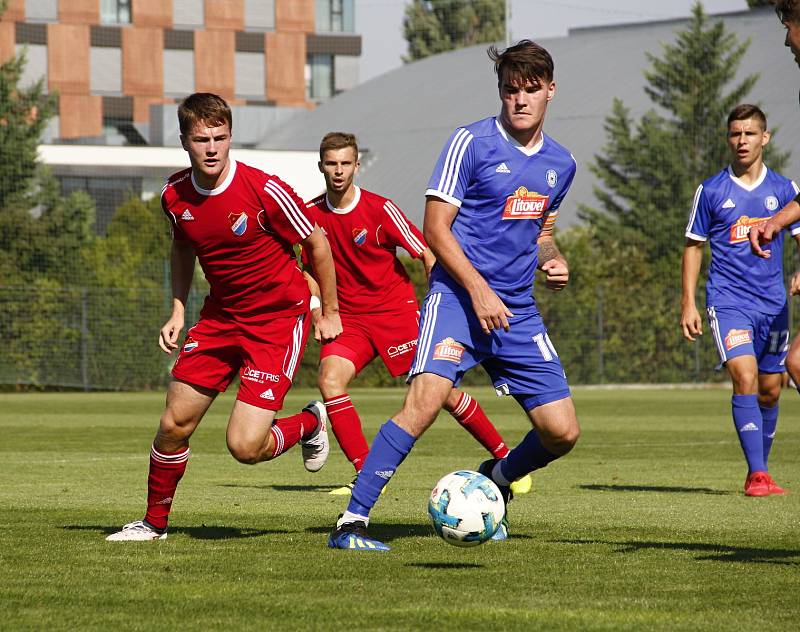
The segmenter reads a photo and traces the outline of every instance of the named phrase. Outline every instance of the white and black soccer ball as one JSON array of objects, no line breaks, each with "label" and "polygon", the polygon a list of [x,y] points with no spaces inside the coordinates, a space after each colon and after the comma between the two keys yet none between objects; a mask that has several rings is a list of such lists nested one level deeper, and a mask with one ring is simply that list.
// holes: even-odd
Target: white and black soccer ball
[{"label": "white and black soccer ball", "polygon": [[448,474],[441,478],[433,489],[428,504],[428,512],[436,533],[446,542],[455,546],[468,547],[476,546],[490,539],[497,529],[506,512],[504,500],[496,484],[484,475],[470,470],[460,470]]}]

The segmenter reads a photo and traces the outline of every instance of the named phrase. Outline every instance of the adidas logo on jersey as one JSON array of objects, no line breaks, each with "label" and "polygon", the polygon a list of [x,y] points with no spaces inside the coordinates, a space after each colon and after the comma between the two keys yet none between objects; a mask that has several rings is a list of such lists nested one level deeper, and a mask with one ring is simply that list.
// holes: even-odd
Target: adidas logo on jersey
[{"label": "adidas logo on jersey", "polygon": [[188,209],[186,209],[181,216],[180,220],[181,219],[185,221],[190,221],[195,219],[191,213]]},{"label": "adidas logo on jersey", "polygon": [[725,209],[734,208],[736,204],[732,201],[733,200],[729,198],[723,203],[722,208]]},{"label": "adidas logo on jersey", "polygon": [[272,400],[276,399],[275,398],[272,389],[268,389],[261,393],[259,397],[263,399]]},{"label": "adidas logo on jersey", "polygon": [[749,422],[739,429],[739,432],[757,431],[759,430],[758,426],[754,423],[753,422]]},{"label": "adidas logo on jersey", "polygon": [[496,173],[506,173],[510,174],[511,172],[507,166],[503,161],[496,169]]}]

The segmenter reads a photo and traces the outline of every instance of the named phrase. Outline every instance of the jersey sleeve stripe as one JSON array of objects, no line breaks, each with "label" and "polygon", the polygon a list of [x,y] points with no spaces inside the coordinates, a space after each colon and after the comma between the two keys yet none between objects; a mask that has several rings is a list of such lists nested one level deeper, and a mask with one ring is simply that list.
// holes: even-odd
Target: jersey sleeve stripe
[{"label": "jersey sleeve stripe", "polygon": [[703,185],[701,183],[698,187],[695,193],[688,223],[686,227],[686,236],[696,240],[698,237],[690,235],[692,227],[696,217],[700,196],[703,189]]},{"label": "jersey sleeve stripe", "polygon": [[295,230],[303,239],[309,236],[313,230],[313,226],[308,220],[289,194],[273,181],[269,179],[264,187],[264,191],[271,195],[276,201]]},{"label": "jersey sleeve stripe", "polygon": [[391,201],[387,201],[384,205],[384,209],[390,217],[410,246],[415,250],[416,254],[421,254],[425,247],[411,230],[404,216],[399,210]]},{"label": "jersey sleeve stripe", "polygon": [[452,196],[453,195],[457,184],[460,171],[460,167],[465,153],[468,146],[473,137],[470,134],[463,144],[458,154],[453,173],[449,190],[447,190],[447,193]]},{"label": "jersey sleeve stripe", "polygon": [[430,196],[438,198],[445,202],[446,202],[460,208],[463,202],[451,196],[447,195],[440,191],[435,189],[427,189],[425,193],[426,196]]},{"label": "jersey sleeve stripe", "polygon": [[438,189],[442,192],[452,196],[453,191],[457,182],[457,169],[454,173],[454,168],[456,164],[460,165],[461,159],[466,148],[472,138],[472,134],[467,130],[462,127],[456,134],[450,144],[442,171]]}]

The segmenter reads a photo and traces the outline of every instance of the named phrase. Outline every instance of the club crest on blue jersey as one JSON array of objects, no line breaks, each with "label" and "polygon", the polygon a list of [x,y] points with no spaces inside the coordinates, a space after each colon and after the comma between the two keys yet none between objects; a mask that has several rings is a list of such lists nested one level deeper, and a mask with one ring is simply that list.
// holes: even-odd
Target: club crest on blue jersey
[{"label": "club crest on blue jersey", "polygon": [[363,245],[366,241],[367,235],[367,230],[364,228],[358,229],[360,228],[354,228],[352,231],[353,239],[354,243],[359,246]]},{"label": "club crest on blue jersey", "polygon": [[227,216],[231,225],[231,229],[234,234],[241,237],[246,231],[248,222],[248,215],[243,211],[242,213],[231,213]]},{"label": "club crest on blue jersey", "polygon": [[550,188],[554,188],[556,186],[558,179],[557,172],[552,169],[548,169],[546,173],[546,181]]},{"label": "club crest on blue jersey", "polygon": [[778,209],[779,205],[778,199],[774,196],[768,196],[764,202],[765,208],[770,211],[774,211],[774,210]]},{"label": "club crest on blue jersey", "polygon": [[502,220],[537,219],[541,218],[548,207],[549,195],[543,195],[534,191],[529,191],[526,187],[521,186],[510,196],[506,199]]}]

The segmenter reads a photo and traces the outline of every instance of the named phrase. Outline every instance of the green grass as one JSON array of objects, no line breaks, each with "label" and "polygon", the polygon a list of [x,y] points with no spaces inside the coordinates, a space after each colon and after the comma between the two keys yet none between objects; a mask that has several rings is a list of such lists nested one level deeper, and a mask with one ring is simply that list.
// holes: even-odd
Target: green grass
[{"label": "green grass", "polygon": [[[470,549],[452,548],[434,536],[426,515],[426,499],[436,479],[451,470],[478,465],[485,453],[445,414],[416,445],[373,512],[371,534],[393,546],[389,554],[361,554],[326,549],[326,535],[346,501],[324,493],[353,475],[337,447],[325,469],[314,476],[305,472],[297,449],[272,462],[252,467],[236,463],[225,450],[224,428],[233,398],[222,396],[192,439],[193,456],[175,499],[169,539],[159,543],[105,543],[104,536],[143,514],[148,452],[163,402],[163,394],[5,394],[0,402],[0,629],[395,630],[797,630],[800,614],[800,398],[786,390],[771,469],[778,482],[794,490],[789,496],[749,499],[741,494],[745,468],[729,415],[729,394],[723,390],[606,391],[578,390],[574,393],[584,435],[573,453],[534,475],[534,492],[511,503],[511,540]],[[369,437],[400,404],[402,390],[353,391]],[[522,414],[509,398],[497,399],[489,390],[472,389],[510,443],[515,444],[526,430]],[[297,409],[315,394],[297,390],[286,403],[289,410]]]}]

